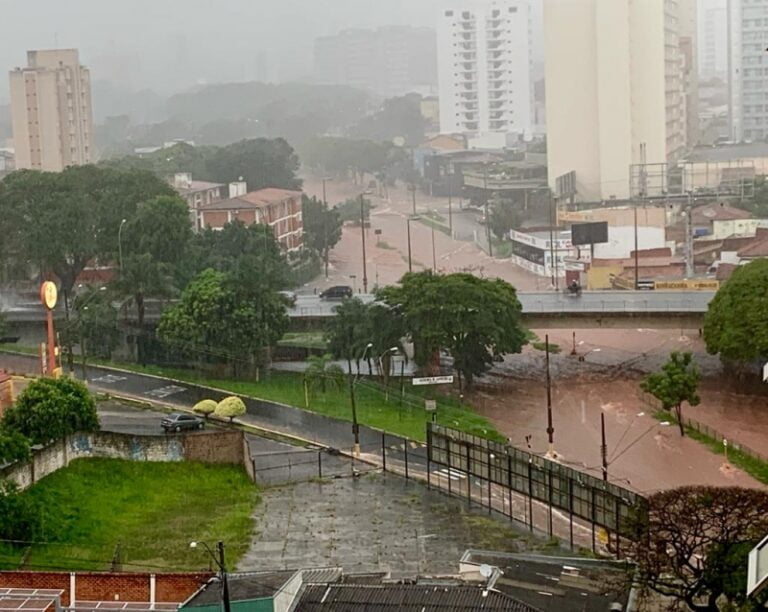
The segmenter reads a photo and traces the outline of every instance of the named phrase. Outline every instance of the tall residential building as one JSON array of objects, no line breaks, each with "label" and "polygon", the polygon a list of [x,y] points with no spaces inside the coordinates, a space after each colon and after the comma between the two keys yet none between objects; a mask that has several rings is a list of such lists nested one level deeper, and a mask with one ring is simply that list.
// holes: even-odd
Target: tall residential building
[{"label": "tall residential building", "polygon": [[699,63],[700,73],[703,78],[709,79],[714,77],[725,78],[727,74],[728,58],[728,27],[727,0],[708,0],[700,4],[699,39]]},{"label": "tall residential building", "polygon": [[436,84],[436,65],[435,32],[429,28],[418,28],[406,26],[386,26],[375,30],[357,29],[344,30],[336,35],[316,38],[314,48],[314,76],[320,83],[347,85],[376,92],[385,96],[398,96],[413,92],[425,94],[432,93]]},{"label": "tall residential building", "polygon": [[695,96],[691,93],[696,81],[695,62],[695,8],[692,0],[545,0],[544,13],[547,139],[550,186],[555,190],[558,177],[575,171],[576,198],[583,200],[598,200],[630,197],[629,165],[641,163],[663,163],[679,159],[689,145],[689,109],[695,108]]},{"label": "tall residential building", "polygon": [[464,4],[442,11],[438,29],[438,65],[440,108],[440,129],[442,133],[461,133],[481,146],[502,147],[507,144],[507,136],[511,134],[530,134],[533,126],[533,97],[531,78],[532,67],[529,5],[525,1],[505,0],[475,2],[465,0]]},{"label": "tall residential building", "polygon": [[768,137],[768,55],[765,50],[768,45],[768,0],[729,0],[728,10],[729,43],[728,48],[729,110],[731,138],[736,141],[762,141]]},{"label": "tall residential building", "polygon": [[17,168],[53,171],[62,171],[66,166],[87,164],[94,160],[93,134],[90,79],[89,70],[80,64],[78,51],[74,49],[27,51],[27,66],[10,71],[10,86],[13,135]]}]

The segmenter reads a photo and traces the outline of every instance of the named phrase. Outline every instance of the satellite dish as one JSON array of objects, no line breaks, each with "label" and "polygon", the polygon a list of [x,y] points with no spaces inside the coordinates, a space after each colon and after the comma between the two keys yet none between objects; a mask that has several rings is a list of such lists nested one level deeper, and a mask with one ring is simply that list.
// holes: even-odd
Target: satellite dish
[{"label": "satellite dish", "polygon": [[493,569],[490,565],[484,564],[482,564],[479,569],[480,574],[482,577],[487,579],[491,577],[493,573]]}]

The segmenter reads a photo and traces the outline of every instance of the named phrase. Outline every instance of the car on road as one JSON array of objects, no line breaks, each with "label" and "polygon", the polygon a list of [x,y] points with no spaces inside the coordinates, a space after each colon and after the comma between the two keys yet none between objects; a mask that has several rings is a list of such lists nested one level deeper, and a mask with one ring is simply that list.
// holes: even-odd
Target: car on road
[{"label": "car on road", "polygon": [[200,430],[204,428],[204,421],[200,418],[196,416],[182,413],[171,413],[171,414],[163,417],[161,421],[161,427],[167,432],[180,432],[184,430]]},{"label": "car on road", "polygon": [[353,296],[353,289],[349,286],[332,286],[320,293],[320,298],[324,300],[336,300],[350,298]]},{"label": "car on road", "polygon": [[285,291],[279,291],[278,293],[286,303],[289,307],[293,308],[295,306],[297,299],[297,294],[292,291],[283,290]]}]

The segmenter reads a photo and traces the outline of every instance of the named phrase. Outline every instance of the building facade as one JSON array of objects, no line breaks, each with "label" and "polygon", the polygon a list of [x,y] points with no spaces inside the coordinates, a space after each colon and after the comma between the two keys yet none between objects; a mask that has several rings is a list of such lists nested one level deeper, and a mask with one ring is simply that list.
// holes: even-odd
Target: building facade
[{"label": "building facade", "polygon": [[51,171],[60,171],[69,166],[91,163],[94,158],[90,71],[80,64],[78,51],[74,49],[27,51],[27,67],[17,68],[10,72],[10,88],[13,134],[17,168]]},{"label": "building facade", "polygon": [[314,47],[314,74],[320,83],[346,85],[375,92],[385,96],[396,96],[414,92],[425,94],[432,93],[436,85],[436,64],[435,31],[429,28],[418,28],[406,26],[386,26],[374,30],[352,29],[345,30],[335,35],[317,38]]},{"label": "building facade", "polygon": [[697,122],[688,114],[695,113],[695,0],[544,0],[544,19],[548,164],[550,186],[556,190],[557,178],[575,171],[577,199],[592,201],[615,198],[622,199],[629,197],[629,168],[631,164],[671,162],[683,156],[688,146],[689,134]]},{"label": "building facade", "polygon": [[201,227],[219,230],[227,224],[237,220],[247,225],[258,224],[265,224],[270,226],[276,239],[288,252],[297,250],[303,246],[302,192],[272,188],[268,188],[246,193],[245,183],[232,183],[230,187],[230,199],[203,204],[200,208]]},{"label": "building facade", "polygon": [[531,78],[532,65],[530,12],[527,2],[505,0],[489,1],[477,4],[467,3],[443,10],[440,17],[438,29],[438,64],[440,111],[440,132],[445,133],[463,133],[484,147],[499,148],[506,146],[508,134],[531,134],[533,126],[533,97]]},{"label": "building facade", "polygon": [[728,23],[727,0],[707,0],[700,3],[699,40],[698,48],[700,73],[703,78],[708,79],[715,77],[725,79],[727,75],[728,59]]},{"label": "building facade", "polygon": [[730,138],[736,142],[764,140],[768,134],[768,60],[765,50],[768,45],[768,0],[728,0],[728,27],[729,31],[728,60]]},{"label": "building facade", "polygon": [[174,188],[187,203],[190,213],[190,218],[194,231],[198,232],[203,226],[200,210],[203,205],[223,200],[222,190],[225,186],[221,184],[204,181],[193,180],[191,173],[176,173],[173,177],[170,182]]}]

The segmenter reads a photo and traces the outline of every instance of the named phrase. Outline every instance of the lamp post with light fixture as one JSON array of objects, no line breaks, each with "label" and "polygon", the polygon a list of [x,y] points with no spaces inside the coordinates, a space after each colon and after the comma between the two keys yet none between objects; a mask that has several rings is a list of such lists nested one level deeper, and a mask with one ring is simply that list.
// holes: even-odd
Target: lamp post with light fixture
[{"label": "lamp post with light fixture", "polygon": [[200,542],[192,541],[189,545],[191,549],[196,549],[200,543],[212,559],[217,565],[219,569],[219,575],[222,586],[222,600],[224,612],[231,612],[227,572],[225,563],[224,546],[222,541],[217,542],[217,547],[218,557],[213,551],[206,542]]}]

